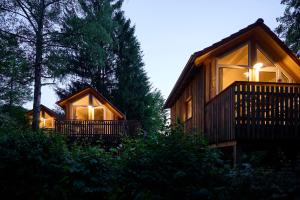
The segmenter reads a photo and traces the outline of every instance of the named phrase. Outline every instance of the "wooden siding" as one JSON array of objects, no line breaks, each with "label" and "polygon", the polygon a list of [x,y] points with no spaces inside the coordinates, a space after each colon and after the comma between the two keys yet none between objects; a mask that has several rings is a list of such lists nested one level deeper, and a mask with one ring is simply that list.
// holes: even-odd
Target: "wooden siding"
[{"label": "wooden siding", "polygon": [[[199,67],[194,71],[195,75],[194,76],[191,80],[189,84],[185,87],[181,95],[177,100],[175,104],[171,107],[171,120],[172,124],[176,123],[177,118],[178,119],[184,123],[187,121],[189,125],[187,126],[189,130],[198,131],[202,131],[204,128],[204,81],[205,83],[204,76],[205,70],[203,67]],[[186,102],[191,95],[192,103],[192,116],[191,118],[187,120],[186,118]]]},{"label": "wooden siding", "polygon": [[207,137],[212,144],[237,140],[271,140],[294,139],[300,139],[300,84],[269,83],[253,82],[235,82],[230,86],[219,94],[209,102],[207,103],[205,111],[206,118],[205,131]]}]

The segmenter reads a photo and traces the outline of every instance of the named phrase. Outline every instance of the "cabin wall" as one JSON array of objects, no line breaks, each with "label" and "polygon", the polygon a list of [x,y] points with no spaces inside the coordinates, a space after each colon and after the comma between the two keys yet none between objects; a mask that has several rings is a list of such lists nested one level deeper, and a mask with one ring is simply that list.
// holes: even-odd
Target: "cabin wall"
[{"label": "cabin wall", "polygon": [[[193,130],[200,131],[204,130],[204,114],[205,90],[204,92],[205,85],[205,81],[204,76],[205,70],[202,66],[198,66],[194,76],[187,85],[184,89],[181,94],[171,108],[171,124],[175,124],[178,118],[183,123],[189,122]],[[187,120],[186,117],[186,103],[189,97],[190,96],[191,96],[192,102],[192,116],[191,118]]]},{"label": "cabin wall", "polygon": [[[104,111],[104,117],[105,119],[103,120],[118,120],[118,118],[115,113],[110,110],[106,105],[103,105]],[[65,106],[65,112],[66,120],[72,120],[74,119],[73,114],[73,108],[72,103],[70,103]]]}]

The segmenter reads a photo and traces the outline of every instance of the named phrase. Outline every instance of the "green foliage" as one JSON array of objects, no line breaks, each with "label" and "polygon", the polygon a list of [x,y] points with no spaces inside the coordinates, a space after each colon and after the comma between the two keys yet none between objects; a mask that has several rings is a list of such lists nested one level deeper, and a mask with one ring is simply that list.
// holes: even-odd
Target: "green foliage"
[{"label": "green foliage", "polygon": [[298,199],[300,196],[300,184],[299,175],[290,171],[279,171],[268,169],[267,170],[261,169],[254,169],[249,166],[251,165],[244,165],[244,167],[236,170],[234,170],[230,173],[228,173],[225,179],[226,187],[223,194],[224,194],[225,199],[289,199]]},{"label": "green foliage", "polygon": [[133,119],[138,120],[142,123],[142,128],[149,132],[155,132],[160,131],[165,122],[166,114],[163,110],[164,99],[158,90],[151,91],[151,86],[147,75],[144,68],[144,64],[142,60],[142,54],[139,43],[135,35],[135,27],[131,25],[130,20],[125,18],[123,12],[118,12],[114,19],[118,25],[115,31],[115,38],[114,51],[116,55],[116,68],[115,72],[116,76],[116,84],[112,91],[112,100],[126,115],[128,119]]},{"label": "green foliage", "polygon": [[115,62],[113,51],[113,31],[116,25],[112,18],[120,9],[119,1],[109,0],[94,1],[90,0],[88,1],[79,1],[78,12],[69,12],[66,18],[64,19],[63,30],[60,40],[61,45],[66,47],[64,53],[66,69],[63,73],[69,77],[70,77],[70,87],[63,90],[59,90],[58,94],[60,97],[77,90],[89,84],[97,88],[102,94],[108,98],[110,97],[109,91],[113,86]]},{"label": "green foliage", "polygon": [[1,196],[7,196],[13,199],[40,199],[48,196],[49,199],[54,196],[64,195],[62,190],[61,192],[61,180],[64,176],[64,172],[62,167],[68,154],[66,146],[63,139],[57,136],[46,136],[42,133],[19,132],[17,133],[12,132],[8,133],[2,133],[0,136],[0,178]]},{"label": "green foliage", "polygon": [[131,25],[130,20],[125,17],[121,9],[122,1],[103,0],[99,1],[89,1],[80,1],[80,16],[70,12],[68,16],[64,21],[64,29],[61,40],[62,45],[66,47],[65,53],[66,53],[65,59],[67,67],[65,73],[69,78],[70,82],[67,88],[58,88],[57,93],[61,98],[82,88],[88,85],[93,86],[107,98],[126,115],[127,119],[139,120],[143,128],[148,132],[155,132],[161,130],[165,122],[166,114],[162,111],[163,101],[162,96],[158,90],[152,91],[148,76],[145,72],[140,45],[135,35],[135,27]]},{"label": "green foliage", "polygon": [[198,134],[182,134],[181,128],[176,128],[165,134],[152,134],[145,138],[127,140],[119,148],[120,155],[116,154],[117,149],[106,151],[96,146],[89,146],[67,145],[64,138],[58,135],[40,132],[34,133],[28,131],[20,130],[14,132],[2,131],[0,135],[0,196],[7,196],[13,199],[294,199],[300,196],[300,182],[299,176],[291,171],[277,171],[269,169],[255,169],[248,165],[243,165],[239,168],[233,169],[226,167],[220,159],[218,151],[208,148],[205,140]]},{"label": "green foliage", "polygon": [[19,106],[30,100],[31,100],[31,81],[30,76],[31,78],[31,71],[27,61],[26,60],[25,55],[18,46],[17,39],[12,36],[0,33],[0,46],[2,47],[0,53],[0,105]]},{"label": "green foliage", "polygon": [[[25,57],[33,73],[29,76],[25,73],[21,73],[21,75],[24,79],[28,79],[34,82],[34,88],[32,130],[39,130],[40,107],[41,95],[41,88],[43,84],[52,84],[50,83],[41,83],[47,80],[56,78],[59,74],[55,69],[62,67],[59,63],[56,55],[61,53],[61,46],[58,45],[57,40],[58,35],[59,35],[64,14],[70,9],[76,7],[76,1],[66,0],[0,0],[0,39],[6,39],[3,35],[7,35],[7,38],[13,37],[16,41],[16,45]],[[13,69],[8,71],[15,76],[20,73],[18,71]],[[9,95],[11,100],[16,94],[10,92]],[[22,87],[15,86],[17,90],[21,90]],[[12,86],[10,83],[10,90],[14,91]],[[30,94],[29,90],[25,90],[26,94]],[[13,67],[17,63],[12,63]]]},{"label": "green foliage", "polygon": [[281,4],[287,5],[286,6],[284,13],[282,17],[277,18],[277,20],[280,24],[279,25],[275,30],[278,34],[279,36],[285,40],[285,42],[295,54],[299,57],[300,55],[300,5],[300,1],[298,0],[281,0]]},{"label": "green foliage", "polygon": [[19,132],[11,132],[1,133],[0,138],[0,192],[2,196],[7,196],[13,199],[52,199],[56,198],[63,199],[96,199],[107,196],[110,191],[113,184],[113,176],[114,164],[110,161],[114,157],[108,157],[109,154],[98,148],[92,147],[81,148],[76,146],[68,150],[64,137],[54,134],[48,134],[41,132],[17,131]]},{"label": "green foliage", "polygon": [[19,130],[28,128],[28,122],[26,118],[26,114],[27,110],[19,106],[0,106],[0,134],[1,134],[3,130],[4,132],[8,130]]},{"label": "green foliage", "polygon": [[208,148],[205,141],[197,134],[184,135],[181,131],[173,130],[167,135],[153,135],[146,140],[135,140],[131,141],[125,145],[125,150],[121,157],[122,163],[122,169],[119,174],[120,178],[118,178],[121,183],[116,193],[119,199],[179,199],[204,198],[213,197],[214,188],[220,187],[220,180],[224,171],[222,163],[216,151]]},{"label": "green foliage", "polygon": [[110,154],[101,149],[97,147],[90,147],[82,148],[76,147],[72,151],[72,159],[68,161],[65,167],[65,171],[66,175],[64,181],[67,187],[68,198],[72,197],[72,199],[96,199],[107,198],[108,194],[112,192],[114,184],[116,183],[114,176],[116,167],[113,161],[115,160]]}]

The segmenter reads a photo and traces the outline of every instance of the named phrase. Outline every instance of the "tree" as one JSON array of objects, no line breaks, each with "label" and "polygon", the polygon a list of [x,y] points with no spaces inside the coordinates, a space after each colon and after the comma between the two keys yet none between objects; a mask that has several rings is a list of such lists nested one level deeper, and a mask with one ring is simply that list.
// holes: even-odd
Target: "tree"
[{"label": "tree", "polygon": [[162,109],[164,101],[159,91],[151,91],[151,86],[147,75],[144,69],[144,64],[142,60],[142,52],[140,48],[140,45],[135,35],[135,27],[131,25],[130,20],[125,18],[123,12],[120,12],[115,16],[114,20],[118,22],[118,26],[115,32],[114,39],[115,43],[116,67],[116,86],[113,92],[113,101],[126,115],[128,119],[136,119],[140,121],[144,129],[150,132],[157,131],[158,127],[162,126],[164,122],[165,114]]},{"label": "tree", "polygon": [[300,1],[298,0],[282,0],[281,3],[282,4],[286,5],[285,12],[284,10],[284,15],[281,17],[277,18],[277,20],[280,24],[279,25],[275,30],[278,35],[285,41],[286,45],[290,47],[292,51],[294,51],[297,56],[300,57]]},{"label": "tree", "polygon": [[39,127],[39,115],[40,111],[41,89],[42,85],[47,83],[42,83],[42,80],[54,77],[50,65],[49,61],[53,61],[53,59],[49,59],[52,55],[54,50],[58,49],[53,38],[59,33],[59,23],[61,20],[63,15],[63,11],[66,7],[68,1],[58,0],[2,0],[0,3],[0,32],[3,33],[14,36],[18,39],[19,46],[27,56],[27,58],[34,71],[34,89],[33,112],[33,121],[32,126],[33,130],[37,130]]},{"label": "tree", "polygon": [[110,97],[110,91],[113,86],[114,68],[114,56],[112,50],[112,35],[115,23],[112,19],[116,12],[120,9],[121,1],[109,0],[88,0],[86,1],[79,1],[78,13],[68,13],[68,17],[64,20],[63,33],[60,41],[62,45],[67,47],[64,54],[65,58],[64,60],[67,60],[65,74],[67,75],[70,82],[67,90],[61,89],[57,89],[59,97],[65,96],[68,93],[75,91],[87,85],[91,85],[97,88],[101,93],[107,97]]},{"label": "tree", "polygon": [[140,45],[135,35],[135,27],[131,25],[130,20],[125,18],[121,9],[122,1],[101,0],[103,1],[88,0],[80,3],[81,10],[80,15],[71,13],[64,23],[64,35],[62,41],[63,46],[69,45],[70,49],[66,50],[68,63],[66,69],[69,76],[69,83],[67,88],[58,88],[57,93],[61,98],[87,85],[93,86],[118,107],[123,112],[126,114],[127,119],[132,119],[139,120],[142,124],[143,128],[152,132],[153,127],[162,127],[164,119],[162,109],[163,99],[158,91],[153,92],[147,75],[144,69],[144,64],[142,60],[142,52],[140,49]]},{"label": "tree", "polygon": [[25,57],[24,53],[19,49],[18,44],[16,38],[10,35],[0,34],[0,45],[2,48],[0,52],[0,105],[5,105],[9,107],[20,106],[31,99],[31,72]]}]

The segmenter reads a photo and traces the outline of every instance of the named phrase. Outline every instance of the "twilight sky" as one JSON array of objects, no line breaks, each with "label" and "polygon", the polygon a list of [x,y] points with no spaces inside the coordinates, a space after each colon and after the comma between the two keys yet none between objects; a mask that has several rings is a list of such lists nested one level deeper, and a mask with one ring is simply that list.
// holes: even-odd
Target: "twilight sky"
[{"label": "twilight sky", "polygon": [[[254,22],[259,18],[263,18],[266,25],[273,30],[277,26],[276,17],[283,15],[284,7],[280,4],[280,0],[179,0],[125,0],[123,7],[126,15],[136,27],[136,33],[137,37],[140,42],[144,57],[145,68],[152,83],[154,88],[160,89],[165,98],[167,98],[188,59],[191,54],[204,48],[241,29]],[[43,87],[41,103],[53,109],[58,98],[50,87]],[[23,106],[32,109],[32,103],[29,103]]]}]

